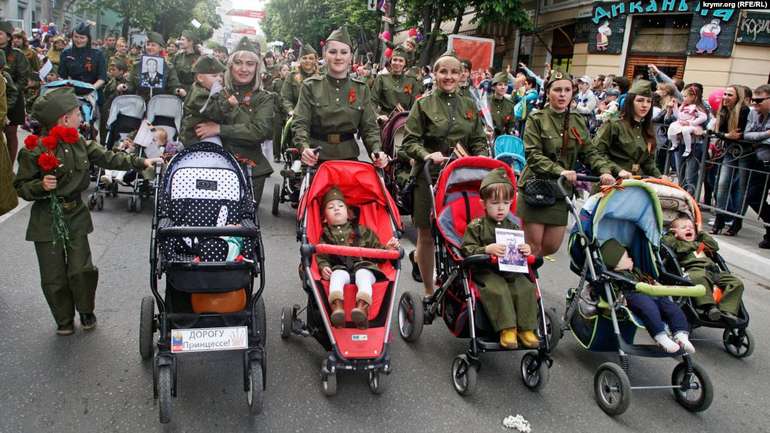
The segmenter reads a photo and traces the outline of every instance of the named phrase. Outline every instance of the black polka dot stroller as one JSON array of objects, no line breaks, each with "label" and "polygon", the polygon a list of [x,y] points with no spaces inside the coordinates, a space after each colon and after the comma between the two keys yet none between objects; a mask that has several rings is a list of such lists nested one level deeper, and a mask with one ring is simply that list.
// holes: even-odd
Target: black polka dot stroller
[{"label": "black polka dot stroller", "polygon": [[[265,378],[265,306],[261,297],[264,287],[264,262],[262,243],[249,178],[234,157],[215,143],[200,143],[188,147],[173,157],[156,184],[156,197],[151,244],[151,295],[142,299],[140,322],[140,353],[144,360],[154,356],[153,370],[154,396],[159,400],[160,422],[168,422],[171,414],[171,399],[177,395],[177,358],[191,352],[233,350],[241,352],[244,365],[244,387],[252,414],[261,413]],[[165,274],[165,294],[159,294],[158,283]],[[254,278],[259,278],[259,285],[255,288]],[[158,312],[153,311],[157,302]]]}]

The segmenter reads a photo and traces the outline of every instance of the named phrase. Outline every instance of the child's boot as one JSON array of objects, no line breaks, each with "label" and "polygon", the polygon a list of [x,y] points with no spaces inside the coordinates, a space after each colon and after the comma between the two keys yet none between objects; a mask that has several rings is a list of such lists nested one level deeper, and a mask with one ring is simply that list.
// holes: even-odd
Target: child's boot
[{"label": "child's boot", "polygon": [[668,353],[675,353],[680,350],[680,346],[670,338],[668,334],[664,332],[661,332],[654,337],[655,341]]},{"label": "child's boot", "polygon": [[518,348],[517,337],[517,328],[516,327],[504,329],[500,332],[500,345],[505,348],[510,349],[514,349]]},{"label": "child's boot", "polygon": [[518,333],[518,340],[524,347],[529,348],[537,348],[539,345],[539,339],[536,335],[532,330],[524,330]]},{"label": "child's boot", "polygon": [[345,323],[345,319],[344,306],[343,300],[338,299],[333,301],[331,305],[332,311],[330,318],[331,322],[334,327],[344,327]]},{"label": "child's boot", "polygon": [[368,328],[368,314],[369,304],[365,301],[359,299],[355,308],[351,312],[351,316],[352,320],[358,328],[363,329]]},{"label": "child's boot", "polygon": [[674,340],[686,353],[691,354],[695,353],[695,348],[689,340],[689,336],[687,332],[681,331],[674,334]]}]

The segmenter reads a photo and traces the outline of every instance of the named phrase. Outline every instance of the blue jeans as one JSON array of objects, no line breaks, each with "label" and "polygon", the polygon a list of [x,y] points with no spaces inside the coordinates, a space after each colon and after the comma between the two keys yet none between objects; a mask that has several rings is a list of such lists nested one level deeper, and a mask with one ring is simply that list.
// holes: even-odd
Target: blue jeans
[{"label": "blue jeans", "polygon": [[[749,174],[747,170],[751,167],[751,158],[739,155],[735,156],[729,152],[724,155],[719,173],[717,188],[717,209],[742,215],[745,213],[748,203],[743,204],[748,185]],[[740,228],[739,219],[718,212],[713,228],[718,229],[723,228],[726,220],[733,218],[732,231],[737,233]]]},{"label": "blue jeans", "polygon": [[643,294],[635,292],[625,292],[628,307],[643,323],[649,333],[653,338],[657,335],[665,331],[665,325],[668,324],[671,333],[675,334],[680,331],[689,332],[690,327],[684,313],[679,306],[674,303],[669,297],[653,297]]},{"label": "blue jeans", "polygon": [[675,166],[679,179],[679,185],[694,196],[696,190],[701,162],[706,146],[705,141],[700,137],[692,142],[692,153],[685,158],[681,156],[684,151],[684,146],[679,146],[673,152]]}]

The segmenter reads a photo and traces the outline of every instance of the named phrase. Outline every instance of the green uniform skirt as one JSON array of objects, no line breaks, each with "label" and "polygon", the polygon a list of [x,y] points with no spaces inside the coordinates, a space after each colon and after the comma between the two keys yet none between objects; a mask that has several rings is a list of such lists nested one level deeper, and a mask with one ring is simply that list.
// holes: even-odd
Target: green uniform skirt
[{"label": "green uniform skirt", "polygon": [[532,207],[528,205],[525,200],[525,194],[520,190],[517,200],[517,208],[516,212],[517,216],[523,220],[524,224],[529,223],[533,223],[557,226],[566,226],[568,221],[568,209],[565,199],[558,199],[554,205],[546,207]]}]

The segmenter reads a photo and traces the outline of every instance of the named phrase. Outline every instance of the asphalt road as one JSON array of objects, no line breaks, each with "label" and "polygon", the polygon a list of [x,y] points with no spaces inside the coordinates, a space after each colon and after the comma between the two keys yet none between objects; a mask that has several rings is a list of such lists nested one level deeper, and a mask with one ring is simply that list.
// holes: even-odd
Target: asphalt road
[{"label": "asphalt road", "polygon": [[[180,356],[179,393],[173,404],[173,419],[169,425],[158,424],[158,404],[153,400],[151,363],[141,361],[138,351],[139,299],[148,294],[148,251],[151,213],[148,205],[140,215],[126,213],[126,198],[108,199],[104,211],[92,213],[96,229],[90,238],[94,259],[102,274],[97,297],[98,328],[89,334],[78,330],[73,337],[56,337],[53,321],[39,287],[38,269],[32,244],[23,240],[30,207],[0,222],[0,237],[3,241],[0,302],[0,432],[239,432],[244,431],[307,432],[410,432],[505,431],[501,423],[505,416],[520,414],[531,422],[533,432],[768,432],[767,408],[770,404],[770,352],[765,335],[770,315],[770,293],[766,271],[755,268],[763,277],[738,269],[747,286],[745,299],[752,317],[751,327],[757,340],[756,350],[749,359],[737,360],[723,351],[719,330],[700,330],[696,336],[717,339],[698,343],[695,359],[706,369],[715,387],[714,403],[706,413],[692,414],[680,407],[666,390],[635,392],[628,412],[614,419],[604,414],[594,402],[592,386],[594,370],[603,362],[617,357],[583,351],[567,333],[556,351],[548,385],[539,393],[530,392],[520,381],[519,364],[522,352],[484,355],[477,394],[465,399],[454,392],[450,379],[451,359],[466,349],[467,340],[454,339],[440,320],[425,328],[422,339],[411,345],[401,341],[393,323],[392,374],[386,378],[387,389],[383,395],[371,395],[364,375],[340,374],[338,394],[330,399],[321,394],[319,372],[324,353],[315,340],[295,337],[283,342],[279,336],[280,307],[304,301],[296,270],[299,258],[291,209],[283,204],[278,219],[269,214],[272,183],[267,184],[261,215],[267,261],[265,301],[267,310],[268,338],[267,388],[263,415],[250,418],[242,385],[241,358],[237,352],[225,352]],[[543,268],[541,281],[547,304],[563,312],[565,291],[578,280],[568,269],[566,255],[559,254]],[[642,384],[669,384],[674,360],[631,359],[631,382]],[[404,271],[398,291],[419,289]],[[750,270],[755,263],[733,263]]]}]

